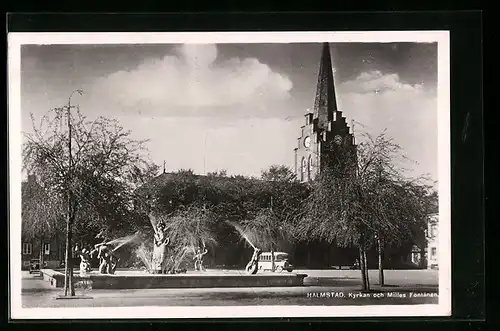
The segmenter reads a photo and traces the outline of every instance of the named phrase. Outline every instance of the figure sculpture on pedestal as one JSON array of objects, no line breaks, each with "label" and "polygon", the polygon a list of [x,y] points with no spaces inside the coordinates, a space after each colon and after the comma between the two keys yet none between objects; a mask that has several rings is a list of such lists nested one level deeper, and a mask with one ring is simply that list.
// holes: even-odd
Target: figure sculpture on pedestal
[{"label": "figure sculpture on pedestal", "polygon": [[85,248],[80,251],[77,250],[78,255],[79,254],[81,262],[80,263],[80,275],[82,275],[86,273],[91,271],[90,260],[90,252],[86,249]]},{"label": "figure sculpture on pedestal", "polygon": [[151,271],[154,273],[167,273],[166,249],[166,248],[170,241],[166,236],[166,228],[165,224],[160,220],[156,225],[157,226],[153,225],[154,232],[154,239],[153,254]]},{"label": "figure sculpture on pedestal", "polygon": [[203,265],[203,256],[207,254],[208,253],[208,249],[207,251],[206,247],[202,253],[200,248],[197,250],[195,255],[193,258],[194,261],[195,259],[194,268],[197,271],[202,271],[204,270]]},{"label": "figure sculpture on pedestal", "polygon": [[118,263],[118,259],[113,253],[112,249],[107,242],[103,242],[94,246],[95,248],[93,252],[97,250],[98,254],[97,257],[99,260],[99,272],[102,274],[114,274]]},{"label": "figure sculpture on pedestal", "polygon": [[258,270],[258,265],[259,257],[261,253],[261,250],[257,248],[254,247],[254,252],[251,259],[247,265],[245,269],[247,273],[252,274],[256,274]]}]

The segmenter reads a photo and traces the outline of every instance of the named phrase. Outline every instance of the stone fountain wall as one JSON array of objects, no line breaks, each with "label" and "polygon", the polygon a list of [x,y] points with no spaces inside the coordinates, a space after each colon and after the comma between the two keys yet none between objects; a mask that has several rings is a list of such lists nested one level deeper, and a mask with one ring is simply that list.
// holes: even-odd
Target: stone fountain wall
[{"label": "stone fountain wall", "polygon": [[[88,274],[84,276],[74,276],[75,286],[87,289],[126,289],[157,288],[221,288],[244,287],[279,287],[304,286],[304,279],[308,276],[304,274],[263,274],[249,275],[243,274],[239,275],[231,274],[206,273],[196,274],[156,275],[137,272],[136,274],[130,274],[122,275],[118,274],[112,275]],[[44,279],[50,283],[53,287],[64,287],[64,274],[55,270],[43,269],[42,272]]]}]

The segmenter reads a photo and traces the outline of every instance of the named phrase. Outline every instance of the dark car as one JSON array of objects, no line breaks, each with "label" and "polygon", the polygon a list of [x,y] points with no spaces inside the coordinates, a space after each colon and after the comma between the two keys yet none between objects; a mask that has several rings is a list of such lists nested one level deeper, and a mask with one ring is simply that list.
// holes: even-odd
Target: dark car
[{"label": "dark car", "polygon": [[33,259],[31,260],[30,261],[30,266],[29,273],[39,273],[41,268],[40,267],[40,260],[38,259]]}]

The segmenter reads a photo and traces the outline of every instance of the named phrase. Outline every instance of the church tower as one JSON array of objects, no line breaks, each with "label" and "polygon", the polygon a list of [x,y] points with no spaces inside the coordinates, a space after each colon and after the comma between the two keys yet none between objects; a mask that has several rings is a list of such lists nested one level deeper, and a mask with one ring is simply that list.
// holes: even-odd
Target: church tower
[{"label": "church tower", "polygon": [[346,118],[342,116],[342,112],[338,110],[334,82],[332,63],[329,43],[323,43],[313,111],[308,111],[305,115],[305,123],[301,128],[301,133],[297,140],[297,147],[294,149],[295,153],[295,171],[298,179],[303,182],[312,180],[326,167],[332,167],[339,158],[339,153],[343,150],[347,149],[352,152],[355,148],[355,144],[354,137],[346,121]]}]

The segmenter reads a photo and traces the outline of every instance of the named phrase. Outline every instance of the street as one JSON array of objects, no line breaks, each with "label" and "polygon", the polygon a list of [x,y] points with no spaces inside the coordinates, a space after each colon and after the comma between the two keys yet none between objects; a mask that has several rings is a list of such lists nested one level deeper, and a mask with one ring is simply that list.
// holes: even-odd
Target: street
[{"label": "street", "polygon": [[[385,274],[386,284],[382,289],[377,285],[378,279],[378,270],[370,270],[370,280],[373,293],[362,293],[359,271],[355,270],[298,270],[293,272],[308,274],[303,286],[297,287],[216,288],[172,289],[155,289],[93,290],[76,289],[76,294],[83,298],[70,300],[65,299],[59,300],[55,298],[62,294],[62,288],[52,288],[38,276],[28,274],[23,272],[22,289],[22,303],[24,308],[61,307],[109,307],[142,306],[196,306],[271,305],[331,305],[414,304],[429,304],[438,302],[438,272],[434,270],[387,270]],[[228,274],[236,271],[223,271]]]}]

